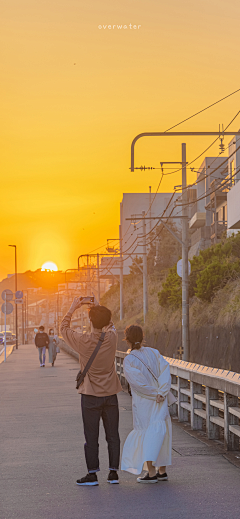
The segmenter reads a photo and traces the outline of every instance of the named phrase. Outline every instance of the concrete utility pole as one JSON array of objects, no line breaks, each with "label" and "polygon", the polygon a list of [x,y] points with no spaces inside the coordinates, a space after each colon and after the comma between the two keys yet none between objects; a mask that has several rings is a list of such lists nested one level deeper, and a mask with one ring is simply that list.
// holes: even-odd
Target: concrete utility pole
[{"label": "concrete utility pole", "polygon": [[189,360],[189,291],[188,268],[188,263],[189,233],[188,229],[189,225],[188,220],[188,208],[187,204],[188,200],[187,192],[186,161],[186,144],[182,143],[182,210],[182,268],[182,338],[183,356],[183,360]]},{"label": "concrete utility pole", "polygon": [[[18,306],[15,302],[15,323],[16,331],[15,329],[16,335],[16,349],[18,349]],[[14,247],[15,249],[15,295],[17,291],[17,246],[15,245],[9,245],[10,247]]]},{"label": "concrete utility pole", "polygon": [[99,263],[99,254],[97,254],[97,274],[98,290],[98,304],[100,304],[100,278]]},{"label": "concrete utility pole", "polygon": [[148,293],[147,274],[147,257],[146,236],[146,228],[145,215],[145,211],[142,211],[142,222],[143,242],[143,307],[144,323],[145,323],[148,310]]},{"label": "concrete utility pole", "polygon": [[120,247],[120,321],[123,320],[124,316],[123,303],[123,264],[122,245],[122,227],[123,226],[119,225],[119,229]]},{"label": "concrete utility pole", "polygon": [[23,299],[22,310],[22,344],[25,344],[25,338],[24,334],[25,332],[24,319],[24,301]]},{"label": "concrete utility pole", "polygon": [[149,186],[149,214],[150,218],[149,223],[149,230],[151,233],[152,228],[151,213],[152,215],[151,210],[151,186]]}]

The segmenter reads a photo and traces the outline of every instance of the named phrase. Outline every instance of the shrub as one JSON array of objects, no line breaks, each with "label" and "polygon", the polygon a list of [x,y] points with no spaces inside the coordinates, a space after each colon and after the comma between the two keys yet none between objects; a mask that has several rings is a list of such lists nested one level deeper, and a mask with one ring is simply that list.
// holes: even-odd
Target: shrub
[{"label": "shrub", "polygon": [[240,265],[239,261],[232,263],[223,263],[223,264],[218,261],[214,261],[213,263],[209,265],[199,274],[197,278],[196,283],[195,295],[200,299],[204,301],[210,302],[215,293],[218,289],[223,288],[229,280],[234,277],[239,276],[240,272]]},{"label": "shrub", "polygon": [[169,306],[173,308],[177,308],[181,306],[182,293],[181,284],[181,279],[177,273],[177,269],[176,265],[168,270],[169,272],[165,282],[164,282],[162,286],[162,290],[158,294],[159,305],[165,307]]},{"label": "shrub", "polygon": [[[240,276],[240,232],[238,234],[225,239],[221,242],[202,251],[191,260],[191,273],[189,277],[189,297],[196,296],[203,301],[210,301],[218,289],[223,287],[229,280]],[[181,278],[177,275],[176,266],[169,270],[162,289],[158,294],[159,304],[164,307],[172,307],[176,308],[181,306]]]}]

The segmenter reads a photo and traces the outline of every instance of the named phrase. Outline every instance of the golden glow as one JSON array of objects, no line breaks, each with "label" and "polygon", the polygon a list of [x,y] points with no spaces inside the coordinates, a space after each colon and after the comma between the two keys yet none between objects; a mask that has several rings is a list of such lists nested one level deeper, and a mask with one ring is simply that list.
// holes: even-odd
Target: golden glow
[{"label": "golden glow", "polygon": [[58,268],[56,264],[52,262],[48,261],[49,262],[46,262],[42,265],[41,270],[42,271],[58,271]]},{"label": "golden glow", "polygon": [[[18,248],[18,271],[35,270],[49,257],[56,261],[60,270],[77,267],[77,258],[106,243],[107,238],[117,238],[120,215],[120,204],[123,192],[148,192],[151,184],[153,193],[158,187],[161,170],[130,172],[130,145],[134,137],[141,132],[164,131],[184,119],[238,88],[240,84],[240,69],[238,62],[240,2],[173,0],[169,2],[161,0],[124,0],[56,1],[11,0],[2,2],[0,23],[1,71],[0,95],[2,102],[0,131],[1,147],[1,244],[0,279],[14,271],[14,257],[8,243],[16,243]],[[144,165],[160,168],[159,161],[181,161],[181,142],[187,143],[187,161],[191,161],[209,146],[214,138],[175,137],[140,139],[136,145],[136,166]],[[240,93],[175,129],[181,131],[218,131],[220,122],[226,127],[239,109]],[[181,173],[163,177],[161,191],[168,192],[181,183]],[[131,24],[142,25],[139,30],[99,30],[98,25]],[[217,144],[206,153],[214,157],[220,151]],[[196,174],[188,169],[188,183],[196,180]],[[240,121],[239,117],[230,128],[239,129]],[[194,166],[201,164],[202,156]]]}]

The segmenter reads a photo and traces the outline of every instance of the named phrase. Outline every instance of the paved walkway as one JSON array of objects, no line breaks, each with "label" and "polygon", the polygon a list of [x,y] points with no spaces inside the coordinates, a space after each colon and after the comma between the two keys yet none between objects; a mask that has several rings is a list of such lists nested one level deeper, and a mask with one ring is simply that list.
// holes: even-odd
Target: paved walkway
[{"label": "paved walkway", "polygon": [[[78,368],[77,362],[66,354],[59,354],[54,369],[48,365],[44,368],[40,368],[38,362],[38,353],[33,345],[21,346],[8,357],[7,362],[0,366],[1,423],[0,444],[1,455],[0,512],[0,519],[147,519],[156,517],[166,519],[202,519],[211,518],[225,519],[239,516],[239,508],[240,470],[230,463],[212,447],[208,447],[196,439],[190,436],[179,426],[173,425],[173,465],[168,469],[169,481],[155,485],[140,485],[136,483],[136,477],[127,473],[120,472],[121,485],[108,485],[106,479],[108,472],[107,453],[103,431],[101,430],[100,448],[101,470],[99,474],[100,487],[78,487],[75,483],[76,479],[86,474],[83,447],[83,433],[80,412],[80,399],[75,388],[75,378]],[[120,431],[122,443],[131,429],[131,398],[123,392],[119,395],[120,411]]]}]

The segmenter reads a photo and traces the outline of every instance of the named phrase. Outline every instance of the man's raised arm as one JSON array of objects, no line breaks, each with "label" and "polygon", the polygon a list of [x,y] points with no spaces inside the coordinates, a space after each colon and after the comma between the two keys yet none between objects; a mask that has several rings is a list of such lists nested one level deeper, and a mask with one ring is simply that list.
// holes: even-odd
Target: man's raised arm
[{"label": "man's raised arm", "polygon": [[76,351],[79,353],[80,352],[81,340],[82,334],[81,334],[74,330],[70,327],[72,315],[73,315],[74,311],[82,306],[78,298],[75,298],[69,310],[63,319],[60,326],[60,331],[65,342]]}]

